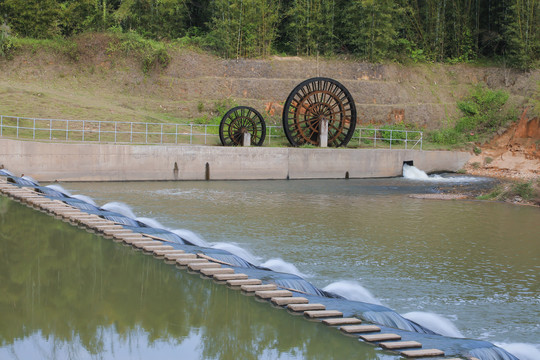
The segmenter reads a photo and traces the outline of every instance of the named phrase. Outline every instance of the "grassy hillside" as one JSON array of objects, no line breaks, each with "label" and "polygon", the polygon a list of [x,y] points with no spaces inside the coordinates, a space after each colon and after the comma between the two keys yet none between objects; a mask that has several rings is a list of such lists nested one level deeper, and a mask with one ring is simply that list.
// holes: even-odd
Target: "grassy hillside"
[{"label": "grassy hillside", "polygon": [[521,72],[507,69],[461,65],[415,64],[408,66],[396,64],[373,64],[343,59],[328,59],[289,57],[273,57],[261,60],[225,60],[179,43],[158,43],[127,34],[90,33],[65,40],[37,40],[17,39],[16,47],[9,58],[0,57],[0,114],[20,116],[49,118],[122,121],[190,123],[218,122],[224,111],[236,104],[252,106],[264,113],[268,124],[280,124],[282,106],[291,90],[302,80],[316,76],[336,78],[350,90],[356,101],[360,125],[404,124],[423,129],[436,129],[452,124],[458,113],[456,103],[479,83],[493,89],[502,89],[509,94],[508,104],[520,108],[538,94],[540,71]]}]

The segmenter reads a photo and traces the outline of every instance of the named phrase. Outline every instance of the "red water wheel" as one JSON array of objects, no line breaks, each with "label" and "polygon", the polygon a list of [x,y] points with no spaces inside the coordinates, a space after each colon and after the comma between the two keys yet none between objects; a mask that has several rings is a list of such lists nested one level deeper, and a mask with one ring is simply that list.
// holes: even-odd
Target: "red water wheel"
[{"label": "red water wheel", "polygon": [[338,81],[328,78],[317,77],[303,81],[292,90],[285,103],[282,118],[285,135],[292,146],[298,146],[306,144],[319,145],[320,126],[323,119],[328,119],[328,145],[333,147],[346,146],[352,137],[356,126],[357,115],[354,101],[348,90]]},{"label": "red water wheel", "polygon": [[250,144],[256,146],[262,146],[264,142],[266,134],[266,127],[264,119],[258,111],[250,107],[244,106],[238,106],[231,109],[225,114],[220,123],[219,132],[221,143],[225,146],[238,146],[243,145],[243,141],[245,133],[249,133],[251,137]]}]

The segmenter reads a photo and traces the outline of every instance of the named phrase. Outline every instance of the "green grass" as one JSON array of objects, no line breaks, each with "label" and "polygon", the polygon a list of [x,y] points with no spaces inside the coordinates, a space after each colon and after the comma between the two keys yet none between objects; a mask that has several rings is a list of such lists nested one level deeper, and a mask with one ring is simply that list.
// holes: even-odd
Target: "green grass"
[{"label": "green grass", "polygon": [[427,140],[431,142],[446,145],[462,145],[472,142],[485,142],[492,138],[495,133],[500,129],[506,126],[509,122],[517,120],[517,114],[515,108],[506,106],[509,94],[502,90],[491,90],[481,85],[477,85],[471,89],[469,95],[457,103],[458,108],[461,112],[462,116],[454,121],[452,126],[433,131],[427,133]]},{"label": "green grass", "polygon": [[477,199],[482,200],[495,200],[502,201],[518,199],[528,202],[532,202],[540,206],[540,180],[535,181],[519,181],[498,185],[491,191],[489,193],[478,196]]}]

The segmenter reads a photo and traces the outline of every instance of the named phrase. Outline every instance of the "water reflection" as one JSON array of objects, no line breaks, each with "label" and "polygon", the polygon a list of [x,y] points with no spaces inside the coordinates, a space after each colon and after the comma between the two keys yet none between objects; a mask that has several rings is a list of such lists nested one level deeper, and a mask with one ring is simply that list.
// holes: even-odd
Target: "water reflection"
[{"label": "water reflection", "polygon": [[324,326],[306,321],[302,318],[290,316],[286,312],[255,301],[223,286],[176,269],[149,256],[91,234],[0,197],[0,315],[0,358],[146,358],[157,355],[161,358],[214,359],[323,359],[349,357],[368,359],[380,359],[389,357],[368,346]]}]

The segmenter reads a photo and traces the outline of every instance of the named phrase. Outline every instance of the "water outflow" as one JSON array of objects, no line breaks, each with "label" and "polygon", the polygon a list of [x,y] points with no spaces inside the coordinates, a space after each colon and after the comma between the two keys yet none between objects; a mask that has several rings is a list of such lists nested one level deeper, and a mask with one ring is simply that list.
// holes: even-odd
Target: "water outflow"
[{"label": "water outflow", "polygon": [[466,183],[484,181],[484,178],[467,176],[460,176],[444,177],[440,175],[435,174],[433,175],[429,175],[425,172],[411,165],[403,164],[403,177],[410,180],[423,181],[438,182],[461,183]]},{"label": "water outflow", "polygon": [[439,334],[452,337],[461,338],[465,337],[458,329],[450,320],[441,316],[437,314],[426,312],[410,312],[402,315],[405,318],[413,321],[429,329],[434,331]]},{"label": "water outflow", "polygon": [[332,283],[323,288],[323,290],[332,293],[342,296],[347,299],[357,301],[361,301],[367,303],[382,305],[378,299],[374,297],[370,291],[357,282],[353,281],[348,281],[344,280]]},{"label": "water outflow", "polygon": [[540,359],[540,345],[536,345],[524,343],[495,343],[495,345],[506,350],[507,351],[516,356],[521,360],[536,360]]}]

